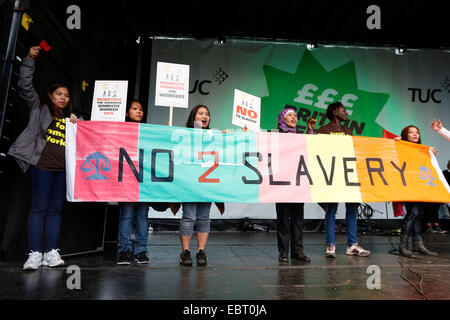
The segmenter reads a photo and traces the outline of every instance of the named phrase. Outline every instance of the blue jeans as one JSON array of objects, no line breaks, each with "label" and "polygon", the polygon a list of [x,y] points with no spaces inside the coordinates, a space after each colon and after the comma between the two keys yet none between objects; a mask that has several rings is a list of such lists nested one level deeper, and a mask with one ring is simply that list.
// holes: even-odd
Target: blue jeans
[{"label": "blue jeans", "polygon": [[[357,211],[359,204],[357,203],[345,203],[346,209],[346,217],[347,239],[347,245],[349,246],[354,244],[358,242],[357,235]],[[326,244],[336,245],[335,240],[335,215],[337,210],[338,204],[336,203],[329,203],[326,213],[325,220]]]},{"label": "blue jeans", "polygon": [[120,209],[118,243],[118,253],[127,250],[133,253],[132,246],[131,237],[133,225],[133,220],[136,219],[135,232],[135,238],[134,255],[147,251],[147,246],[149,223],[148,219],[149,203],[143,202],[128,202],[126,203],[120,203]]},{"label": "blue jeans", "polygon": [[[31,208],[28,223],[28,234],[29,250],[43,252],[44,247],[46,252],[59,248],[59,237],[61,222],[61,214],[66,192],[66,179],[65,172],[53,172],[31,167],[30,171],[31,185]],[[43,241],[44,233],[46,242],[43,248]]]},{"label": "blue jeans", "polygon": [[193,234],[194,226],[197,223],[197,232],[202,233],[206,233],[210,232],[210,220],[209,215],[210,213],[211,203],[182,203],[182,217],[180,223],[180,235],[185,236],[190,236]]}]

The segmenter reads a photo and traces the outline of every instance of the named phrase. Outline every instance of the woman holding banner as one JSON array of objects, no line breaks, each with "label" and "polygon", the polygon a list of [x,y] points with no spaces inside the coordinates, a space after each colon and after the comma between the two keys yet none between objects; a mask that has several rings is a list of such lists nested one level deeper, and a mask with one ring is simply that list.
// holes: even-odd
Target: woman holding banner
[{"label": "woman holding banner", "polygon": [[[424,245],[422,237],[422,230],[421,225],[427,203],[417,202],[405,202],[406,212],[401,230],[399,250],[402,255],[411,258],[415,257],[412,251],[416,251],[420,253],[432,256],[437,256],[438,254],[427,249]],[[421,138],[419,129],[415,126],[409,125],[402,130],[401,135],[401,140],[421,144]],[[408,242],[408,238],[411,234],[412,238],[412,250],[409,249]],[[437,154],[436,148],[432,148],[432,153]],[[400,138],[395,139],[400,141]]]},{"label": "woman holding banner", "polygon": [[[122,265],[130,265],[133,259],[139,264],[149,264],[149,259],[147,255],[147,245],[149,224],[148,215],[149,207],[150,203],[146,202],[123,202],[119,204],[120,208],[118,242],[118,259],[117,264]],[[126,114],[126,121],[139,123],[142,121],[144,114],[143,108],[141,102],[134,100],[128,106]],[[135,227],[135,245],[133,251],[131,237],[134,218],[136,222]]]},{"label": "woman holding banner", "polygon": [[[317,134],[348,135],[352,136],[352,131],[348,128],[343,126],[342,122],[348,120],[348,114],[344,105],[339,101],[332,103],[327,107],[326,115],[330,122],[317,130]],[[347,244],[346,255],[354,255],[364,257],[370,256],[371,252],[363,248],[358,244],[357,231],[357,212],[359,204],[357,203],[345,203],[346,209]],[[338,206],[338,203],[328,203],[325,218],[326,243],[327,247],[324,255],[328,258],[336,258],[335,225],[335,217]]]},{"label": "woman holding banner", "polygon": [[[303,254],[303,232],[304,210],[304,203],[276,203],[277,225],[277,239],[279,258],[279,262],[288,262],[289,245],[290,243],[290,251],[292,259],[298,260],[306,262],[310,262],[310,258]],[[297,111],[296,107],[287,104],[284,109],[280,111],[277,119],[278,123],[278,130],[283,133],[297,133],[296,125],[297,123]],[[308,133],[312,133],[312,123],[316,119],[309,119],[308,124],[309,129]]]},{"label": "woman holding banner", "polygon": [[[197,235],[198,249],[196,255],[197,265],[204,265],[207,263],[207,259],[205,250],[210,230],[210,217],[209,219],[211,204],[210,202],[190,202],[188,203],[182,203],[182,217],[180,223],[180,237],[182,248],[179,260],[180,264],[185,265],[192,265],[192,259],[190,253],[190,242],[192,237],[195,223],[197,226]],[[206,106],[198,105],[191,110],[191,111],[186,124],[187,127],[192,128],[210,129],[210,115],[209,110]]]},{"label": "woman holding banner", "polygon": [[[70,121],[76,123],[77,117],[71,113],[72,108],[67,86],[59,84],[54,84],[48,89],[44,99],[40,100],[38,95],[33,86],[33,76],[35,68],[35,59],[39,54],[41,48],[37,45],[29,49],[28,56],[23,59],[18,82],[19,95],[30,109],[30,113],[28,125],[9,149],[8,154],[14,157],[23,171],[27,172],[30,168],[31,192],[31,210],[29,214],[28,227],[29,256],[23,267],[24,270],[36,270],[42,265],[53,267],[64,265],[59,253],[59,237],[61,222],[61,214],[65,196],[66,185],[65,166],[65,118],[70,117]],[[45,233],[46,245],[42,246]]]}]

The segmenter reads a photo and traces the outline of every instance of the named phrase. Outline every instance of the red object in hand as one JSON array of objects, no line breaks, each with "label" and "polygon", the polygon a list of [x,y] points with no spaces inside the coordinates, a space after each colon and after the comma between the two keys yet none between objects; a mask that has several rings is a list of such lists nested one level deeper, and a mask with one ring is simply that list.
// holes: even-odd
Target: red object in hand
[{"label": "red object in hand", "polygon": [[40,46],[44,51],[48,52],[50,49],[51,48],[45,40],[42,40],[40,44]]}]

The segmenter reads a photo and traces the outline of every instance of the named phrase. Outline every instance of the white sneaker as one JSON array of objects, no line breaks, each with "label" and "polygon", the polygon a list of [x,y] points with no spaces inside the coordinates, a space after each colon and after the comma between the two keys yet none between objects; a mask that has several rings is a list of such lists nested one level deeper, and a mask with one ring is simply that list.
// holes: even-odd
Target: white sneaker
[{"label": "white sneaker", "polygon": [[364,249],[356,243],[351,246],[348,246],[346,252],[347,255],[355,255],[365,257],[370,255],[372,253],[368,250],[366,250]]},{"label": "white sneaker", "polygon": [[327,245],[327,250],[326,248],[325,256],[328,258],[336,258],[335,247],[334,245]]},{"label": "white sneaker", "polygon": [[62,260],[58,251],[60,250],[58,249],[52,249],[52,250],[44,254],[42,262],[42,266],[55,267],[64,265],[64,261]]},{"label": "white sneaker", "polygon": [[32,269],[33,270],[37,270],[41,265],[43,256],[41,252],[36,252],[32,251],[29,253],[29,257],[25,263],[23,267],[23,270],[28,270]]}]

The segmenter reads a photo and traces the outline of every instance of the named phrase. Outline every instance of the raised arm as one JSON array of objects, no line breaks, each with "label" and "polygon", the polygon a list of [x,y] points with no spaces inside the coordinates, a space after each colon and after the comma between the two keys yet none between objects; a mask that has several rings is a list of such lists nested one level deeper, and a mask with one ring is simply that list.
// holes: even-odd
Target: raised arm
[{"label": "raised arm", "polygon": [[27,106],[31,109],[39,107],[40,100],[38,95],[36,91],[33,86],[33,76],[35,69],[34,65],[35,59],[38,55],[40,51],[40,46],[30,47],[30,49],[27,57],[23,58],[22,64],[20,68],[19,80],[17,84],[18,86],[19,97],[24,100]]},{"label": "raised arm", "polygon": [[441,120],[437,120],[433,119],[432,123],[431,128],[440,134],[450,142],[450,131],[443,127]]}]

